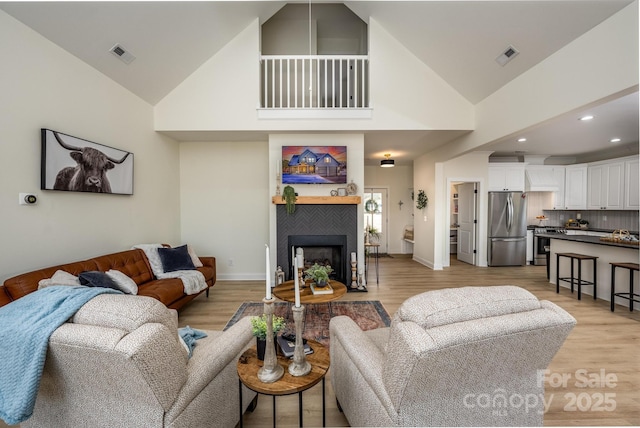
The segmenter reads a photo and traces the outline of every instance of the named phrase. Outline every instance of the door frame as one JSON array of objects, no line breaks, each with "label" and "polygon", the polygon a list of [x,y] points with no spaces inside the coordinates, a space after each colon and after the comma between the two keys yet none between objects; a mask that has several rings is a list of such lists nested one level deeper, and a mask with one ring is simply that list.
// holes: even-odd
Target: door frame
[{"label": "door frame", "polygon": [[382,244],[379,249],[381,253],[388,253],[389,243],[389,234],[390,223],[389,200],[390,189],[388,185],[382,186],[374,186],[368,185],[363,187],[362,193],[363,199],[363,230],[366,225],[366,221],[364,219],[366,212],[364,208],[365,199],[368,192],[366,192],[367,189],[372,190],[384,190],[383,202],[384,204],[382,213],[383,213],[384,226],[385,230],[385,242],[386,246],[383,250]]},{"label": "door frame", "polygon": [[486,255],[482,261],[481,256],[483,254],[480,250],[480,245],[486,245],[486,240],[484,243],[480,241],[481,233],[480,233],[482,221],[485,221],[485,217],[483,214],[483,208],[486,212],[486,204],[481,197],[483,189],[484,178],[479,177],[448,177],[446,183],[446,217],[447,221],[446,226],[442,232],[444,237],[445,246],[445,250],[443,263],[443,267],[450,267],[451,263],[450,245],[449,234],[450,230],[451,208],[452,193],[451,189],[453,184],[471,183],[475,183],[477,191],[476,204],[476,210],[477,224],[475,230],[476,253],[475,262],[475,266],[487,266],[486,261]]},{"label": "door frame", "polygon": [[467,189],[472,189],[471,198],[474,200],[470,203],[473,210],[472,220],[474,220],[471,224],[473,234],[472,232],[473,248],[474,252],[468,255],[472,261],[470,264],[469,261],[463,260],[464,262],[475,266],[477,263],[477,258],[479,257],[477,249],[478,225],[478,182],[461,182],[457,184],[457,190],[459,195],[458,202],[458,216],[457,218],[459,226],[457,232],[457,252],[458,260],[460,260],[461,251],[460,250],[462,246],[461,241],[462,223],[460,213],[461,212],[460,207],[463,201],[461,187],[463,186]]}]

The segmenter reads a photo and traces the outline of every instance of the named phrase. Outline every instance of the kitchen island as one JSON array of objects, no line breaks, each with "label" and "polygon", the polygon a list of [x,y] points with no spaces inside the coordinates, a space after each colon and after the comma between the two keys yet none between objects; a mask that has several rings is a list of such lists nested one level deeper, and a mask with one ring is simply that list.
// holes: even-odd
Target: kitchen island
[{"label": "kitchen island", "polygon": [[[599,236],[556,234],[543,234],[550,239],[550,282],[556,285],[556,253],[574,253],[597,256],[597,297],[610,302],[611,284],[611,262],[623,262],[638,263],[640,256],[639,246],[601,240]],[[628,288],[629,277],[627,272],[616,271],[616,292],[626,292]],[[593,270],[590,263],[585,263],[582,268],[582,280],[593,281]],[[564,258],[561,262],[560,277],[569,276],[570,263]],[[582,293],[593,297],[593,285],[582,285]],[[560,293],[570,293],[570,284],[562,281]],[[630,303],[624,299],[616,299],[616,303],[628,307]],[[577,263],[574,273],[577,277]],[[577,300],[577,286],[574,294]],[[633,282],[638,283],[637,277]]]}]

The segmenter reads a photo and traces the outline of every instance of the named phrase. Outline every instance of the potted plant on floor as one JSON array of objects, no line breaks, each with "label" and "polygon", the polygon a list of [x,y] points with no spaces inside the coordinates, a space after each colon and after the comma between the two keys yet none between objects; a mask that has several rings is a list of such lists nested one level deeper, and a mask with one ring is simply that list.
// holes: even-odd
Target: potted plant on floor
[{"label": "potted plant on floor", "polygon": [[329,280],[329,275],[333,270],[330,265],[320,265],[316,263],[308,269],[304,271],[306,279],[311,279],[314,283],[320,287],[326,286]]},{"label": "potted plant on floor", "polygon": [[[259,360],[264,360],[266,342],[267,324],[267,317],[264,313],[262,316],[254,316],[251,318],[252,334],[256,337],[257,351],[257,356]],[[272,322],[274,338],[274,347],[277,342],[275,337],[279,331],[285,327],[286,323],[283,317],[279,317],[274,315],[272,317]]]}]

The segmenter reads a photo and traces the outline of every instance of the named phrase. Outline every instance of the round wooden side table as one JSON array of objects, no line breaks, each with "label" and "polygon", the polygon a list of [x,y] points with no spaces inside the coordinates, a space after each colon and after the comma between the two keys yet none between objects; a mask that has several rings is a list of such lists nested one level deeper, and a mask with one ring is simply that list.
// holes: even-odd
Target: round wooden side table
[{"label": "round wooden side table", "polygon": [[255,345],[244,352],[239,359],[237,365],[239,380],[240,410],[240,427],[243,428],[242,395],[242,385],[258,393],[272,396],[273,402],[273,426],[276,427],[276,396],[287,395],[298,393],[299,397],[299,425],[303,427],[303,411],[302,392],[322,382],[322,410],[323,427],[326,426],[325,404],[325,377],[330,365],[330,358],[328,349],[318,342],[308,339],[308,343],[314,352],[305,356],[307,360],[311,365],[311,372],[304,376],[295,377],[290,374],[287,369],[291,360],[281,355],[277,355],[278,362],[284,369],[284,376],[274,383],[262,383],[257,376],[258,370],[262,367],[263,361],[258,359]]},{"label": "round wooden side table", "polygon": [[[333,289],[333,294],[313,294],[313,293],[310,287],[310,282],[307,282],[304,288],[300,290],[300,300],[301,304],[316,303],[324,303],[341,298],[347,291],[347,286],[337,280],[331,280],[330,284]],[[289,302],[294,302],[295,298],[294,281],[287,281],[273,288],[272,294],[281,300]]]}]

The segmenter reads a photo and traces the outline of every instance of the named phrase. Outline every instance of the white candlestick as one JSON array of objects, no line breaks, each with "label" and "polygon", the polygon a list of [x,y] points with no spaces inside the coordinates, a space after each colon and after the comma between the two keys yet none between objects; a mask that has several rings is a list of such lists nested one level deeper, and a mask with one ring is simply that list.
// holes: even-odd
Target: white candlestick
[{"label": "white candlestick", "polygon": [[292,250],[291,252],[292,256],[291,263],[292,269],[294,266],[295,258],[296,254],[295,251],[294,246],[292,246]]},{"label": "white candlestick", "polygon": [[298,275],[297,260],[297,256],[294,260],[294,279],[295,301],[295,305],[296,307],[300,307],[300,291]]},{"label": "white candlestick", "polygon": [[356,261],[356,254],[355,252],[351,252],[351,261],[354,262]]},{"label": "white candlestick", "polygon": [[304,258],[302,254],[299,254],[296,256],[297,266],[300,268],[304,269]]},{"label": "white candlestick", "polygon": [[266,299],[268,300],[272,298],[271,294],[270,277],[270,267],[269,265],[270,263],[269,248],[267,244],[265,244],[266,250]]}]

